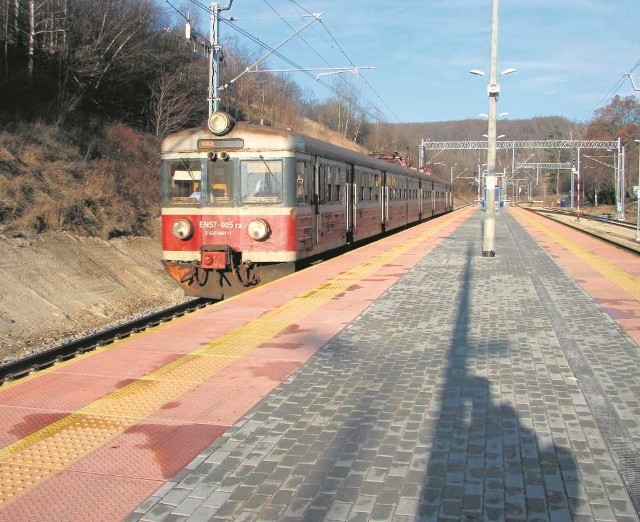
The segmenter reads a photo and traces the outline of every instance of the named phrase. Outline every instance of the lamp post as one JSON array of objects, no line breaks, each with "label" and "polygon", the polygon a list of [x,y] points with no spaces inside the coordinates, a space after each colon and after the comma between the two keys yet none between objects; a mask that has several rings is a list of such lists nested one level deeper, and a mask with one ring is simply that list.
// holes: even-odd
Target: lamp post
[{"label": "lamp post", "polygon": [[[482,257],[495,257],[495,195],[496,179],[495,174],[496,152],[496,136],[497,104],[500,88],[497,82],[498,9],[499,0],[493,0],[492,10],[490,82],[487,89],[489,99],[487,145],[486,202],[485,214],[483,225],[483,236]],[[469,72],[476,75],[487,76],[483,71],[476,69]],[[501,75],[512,73],[516,70],[513,68],[503,71]]]}]

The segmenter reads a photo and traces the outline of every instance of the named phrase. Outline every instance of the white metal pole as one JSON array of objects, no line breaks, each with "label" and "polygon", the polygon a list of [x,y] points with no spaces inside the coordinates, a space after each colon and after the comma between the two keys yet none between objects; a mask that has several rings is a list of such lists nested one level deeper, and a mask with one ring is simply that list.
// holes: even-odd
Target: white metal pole
[{"label": "white metal pole", "polygon": [[499,93],[497,82],[497,56],[498,34],[498,0],[493,0],[492,17],[490,80],[488,91],[489,98],[488,123],[488,138],[486,188],[486,206],[484,219],[482,257],[495,257],[495,195],[496,179],[495,175],[496,157],[496,138],[497,100]]},{"label": "white metal pole", "polygon": [[580,209],[581,189],[580,154],[580,150],[578,147],[577,152],[577,162],[576,169],[577,185],[576,189],[577,195],[576,193],[577,201],[577,220],[581,219],[580,218]]},{"label": "white metal pole", "polygon": [[618,144],[617,149],[614,153],[614,173],[615,189],[614,193],[615,201],[615,209],[614,218],[619,220],[619,212],[620,206],[619,201],[620,197],[619,192],[619,184],[620,152],[620,138],[618,138]]},{"label": "white metal pole", "polygon": [[636,224],[636,241],[640,241],[640,140],[633,140],[638,143],[638,185],[636,188],[637,207]]},{"label": "white metal pole", "polygon": [[618,137],[619,146],[621,153],[621,158],[619,172],[620,194],[620,210],[618,219],[621,221],[625,221],[625,182],[626,160],[626,145],[622,144],[622,139]]}]

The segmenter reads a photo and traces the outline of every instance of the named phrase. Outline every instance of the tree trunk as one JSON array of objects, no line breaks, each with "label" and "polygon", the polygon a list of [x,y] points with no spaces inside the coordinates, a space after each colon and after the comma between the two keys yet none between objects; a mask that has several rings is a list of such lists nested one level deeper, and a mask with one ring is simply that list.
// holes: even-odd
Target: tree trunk
[{"label": "tree trunk", "polygon": [[35,11],[34,0],[29,0],[28,5],[29,20],[28,29],[28,76],[30,82],[33,77],[34,60],[35,18]]}]

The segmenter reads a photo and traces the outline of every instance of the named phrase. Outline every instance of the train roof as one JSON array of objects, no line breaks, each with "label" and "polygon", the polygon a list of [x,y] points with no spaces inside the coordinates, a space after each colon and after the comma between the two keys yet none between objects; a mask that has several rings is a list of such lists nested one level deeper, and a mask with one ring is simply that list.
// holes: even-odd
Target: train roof
[{"label": "train roof", "polygon": [[447,185],[450,183],[434,176],[423,174],[414,169],[379,159],[312,137],[285,129],[242,122],[238,122],[229,133],[223,136],[216,136],[205,127],[192,128],[168,135],[164,139],[161,145],[161,152],[163,156],[172,153],[202,152],[197,145],[199,140],[204,138],[222,140],[243,139],[243,152],[258,151],[277,151],[298,152],[330,158],[347,163],[354,164],[393,173],[400,173],[417,178],[435,180]]}]

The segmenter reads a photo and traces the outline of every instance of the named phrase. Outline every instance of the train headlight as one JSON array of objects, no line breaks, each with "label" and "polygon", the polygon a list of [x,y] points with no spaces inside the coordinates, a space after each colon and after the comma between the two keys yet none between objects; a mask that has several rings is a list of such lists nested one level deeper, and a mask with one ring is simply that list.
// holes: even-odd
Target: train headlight
[{"label": "train headlight", "polygon": [[173,235],[182,240],[187,240],[192,237],[194,231],[192,223],[186,219],[179,219],[174,222],[172,227],[172,231]]},{"label": "train headlight", "polygon": [[248,224],[247,229],[247,235],[252,239],[257,241],[261,241],[267,239],[271,232],[271,230],[268,222],[262,219],[254,219]]},{"label": "train headlight", "polygon": [[210,131],[214,134],[218,136],[222,136],[230,132],[236,122],[233,119],[229,114],[219,111],[211,114],[208,120],[208,127]]}]

